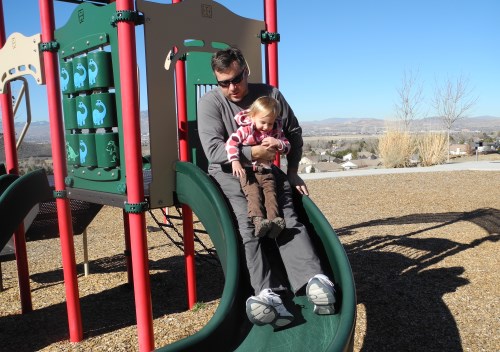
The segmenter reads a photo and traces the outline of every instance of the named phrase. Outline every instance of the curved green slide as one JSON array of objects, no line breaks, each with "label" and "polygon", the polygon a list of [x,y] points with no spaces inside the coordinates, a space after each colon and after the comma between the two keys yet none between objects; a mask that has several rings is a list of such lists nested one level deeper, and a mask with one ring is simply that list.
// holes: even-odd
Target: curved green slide
[{"label": "curved green slide", "polygon": [[17,228],[23,221],[26,216],[35,205],[41,202],[52,198],[53,196],[47,177],[45,170],[40,169],[21,176],[11,174],[7,174],[0,176],[0,215],[1,219],[0,230],[0,250],[2,250],[9,240]]},{"label": "curved green slide", "polygon": [[176,194],[179,202],[190,206],[205,227],[215,246],[225,275],[225,284],[219,306],[211,320],[196,334],[161,348],[158,351],[304,351],[347,351],[352,350],[356,312],[355,288],[351,269],[345,252],[333,229],[321,212],[309,197],[297,197],[296,208],[300,219],[308,228],[324,265],[340,289],[339,311],[336,315],[320,316],[313,313],[311,303],[303,296],[297,296],[293,300],[299,312],[293,311],[297,322],[290,327],[274,331],[271,326],[256,326],[249,323],[245,311],[245,302],[250,293],[246,278],[239,275],[242,261],[237,234],[234,228],[230,211],[221,193],[213,181],[202,170],[190,163],[176,162]]}]

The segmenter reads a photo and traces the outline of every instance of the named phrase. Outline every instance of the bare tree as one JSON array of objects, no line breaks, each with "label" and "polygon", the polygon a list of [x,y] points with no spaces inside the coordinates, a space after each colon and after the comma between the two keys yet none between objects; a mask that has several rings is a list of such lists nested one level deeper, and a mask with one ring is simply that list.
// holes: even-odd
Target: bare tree
[{"label": "bare tree", "polygon": [[450,132],[454,124],[458,121],[467,117],[470,111],[478,101],[478,97],[473,95],[473,91],[469,86],[469,79],[461,74],[455,81],[448,78],[443,85],[437,85],[434,98],[432,103],[438,116],[442,121],[447,131],[448,148],[447,161],[449,162],[450,155],[449,151],[450,137]]},{"label": "bare tree", "polygon": [[401,87],[397,89],[399,101],[396,105],[395,103],[396,117],[403,123],[405,131],[408,131],[412,121],[420,116],[421,112],[421,103],[424,101],[422,85],[419,81],[418,71],[414,73],[412,70],[403,72],[403,77],[401,83]]}]

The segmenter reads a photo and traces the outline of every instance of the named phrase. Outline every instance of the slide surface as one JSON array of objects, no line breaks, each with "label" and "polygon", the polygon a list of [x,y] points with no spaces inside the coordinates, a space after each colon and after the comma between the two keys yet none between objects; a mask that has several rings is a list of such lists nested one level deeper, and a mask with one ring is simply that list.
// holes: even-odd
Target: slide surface
[{"label": "slide surface", "polygon": [[46,170],[40,169],[21,176],[9,174],[0,176],[0,251],[5,246],[17,228],[35,205],[53,197],[52,191],[49,185],[45,171]]},{"label": "slide surface", "polygon": [[215,246],[225,274],[225,284],[219,307],[210,321],[198,333],[169,345],[162,347],[158,351],[337,351],[352,350],[356,310],[355,288],[351,268],[344,250],[333,229],[321,212],[308,197],[297,198],[296,209],[302,222],[308,227],[324,266],[333,277],[336,284],[340,288],[339,311],[336,315],[320,316],[313,313],[311,304],[304,296],[294,297],[296,321],[290,326],[275,332],[271,326],[256,326],[249,323],[245,313],[245,300],[251,294],[245,278],[239,275],[242,263],[241,253],[229,210],[218,188],[204,172],[190,163],[178,162],[176,166],[176,187],[178,200],[182,203],[189,205],[205,227]]}]

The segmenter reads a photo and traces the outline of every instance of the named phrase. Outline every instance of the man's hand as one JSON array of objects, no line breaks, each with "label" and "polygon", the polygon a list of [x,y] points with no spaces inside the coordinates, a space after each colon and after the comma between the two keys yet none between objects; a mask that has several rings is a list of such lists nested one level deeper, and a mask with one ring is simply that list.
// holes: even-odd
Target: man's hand
[{"label": "man's hand", "polygon": [[277,148],[273,148],[273,147],[268,148],[262,145],[257,145],[251,147],[252,160],[260,160],[271,161],[275,159],[276,151],[277,153]]},{"label": "man's hand", "polygon": [[290,183],[292,187],[294,187],[298,190],[300,194],[306,195],[310,195],[309,194],[306,184],[298,174],[298,170],[294,168],[292,168],[287,170],[287,175]]},{"label": "man's hand", "polygon": [[241,178],[241,177],[245,175],[245,170],[242,166],[241,162],[238,160],[234,160],[233,162],[232,160],[232,165],[233,175]]}]

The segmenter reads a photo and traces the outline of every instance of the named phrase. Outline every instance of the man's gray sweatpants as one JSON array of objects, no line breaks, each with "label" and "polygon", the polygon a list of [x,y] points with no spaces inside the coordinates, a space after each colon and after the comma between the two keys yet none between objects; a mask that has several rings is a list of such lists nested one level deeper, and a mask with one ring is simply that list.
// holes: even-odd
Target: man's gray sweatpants
[{"label": "man's gray sweatpants", "polygon": [[[294,293],[303,287],[311,277],[322,272],[319,259],[315,253],[310,238],[304,225],[299,222],[293,207],[291,186],[286,176],[279,172],[273,166],[273,172],[275,176],[278,196],[278,204],[286,223],[286,228],[278,237],[276,241],[291,287]],[[241,237],[242,237],[247,265],[249,272],[251,283],[256,295],[263,289],[268,288],[274,289],[283,287],[283,283],[279,282],[277,277],[272,272],[267,258],[263,250],[260,239],[254,236],[254,226],[248,216],[246,199],[241,189],[239,179],[228,170],[222,170],[220,165],[210,165],[208,172],[216,180],[229,202],[236,216]]]}]

